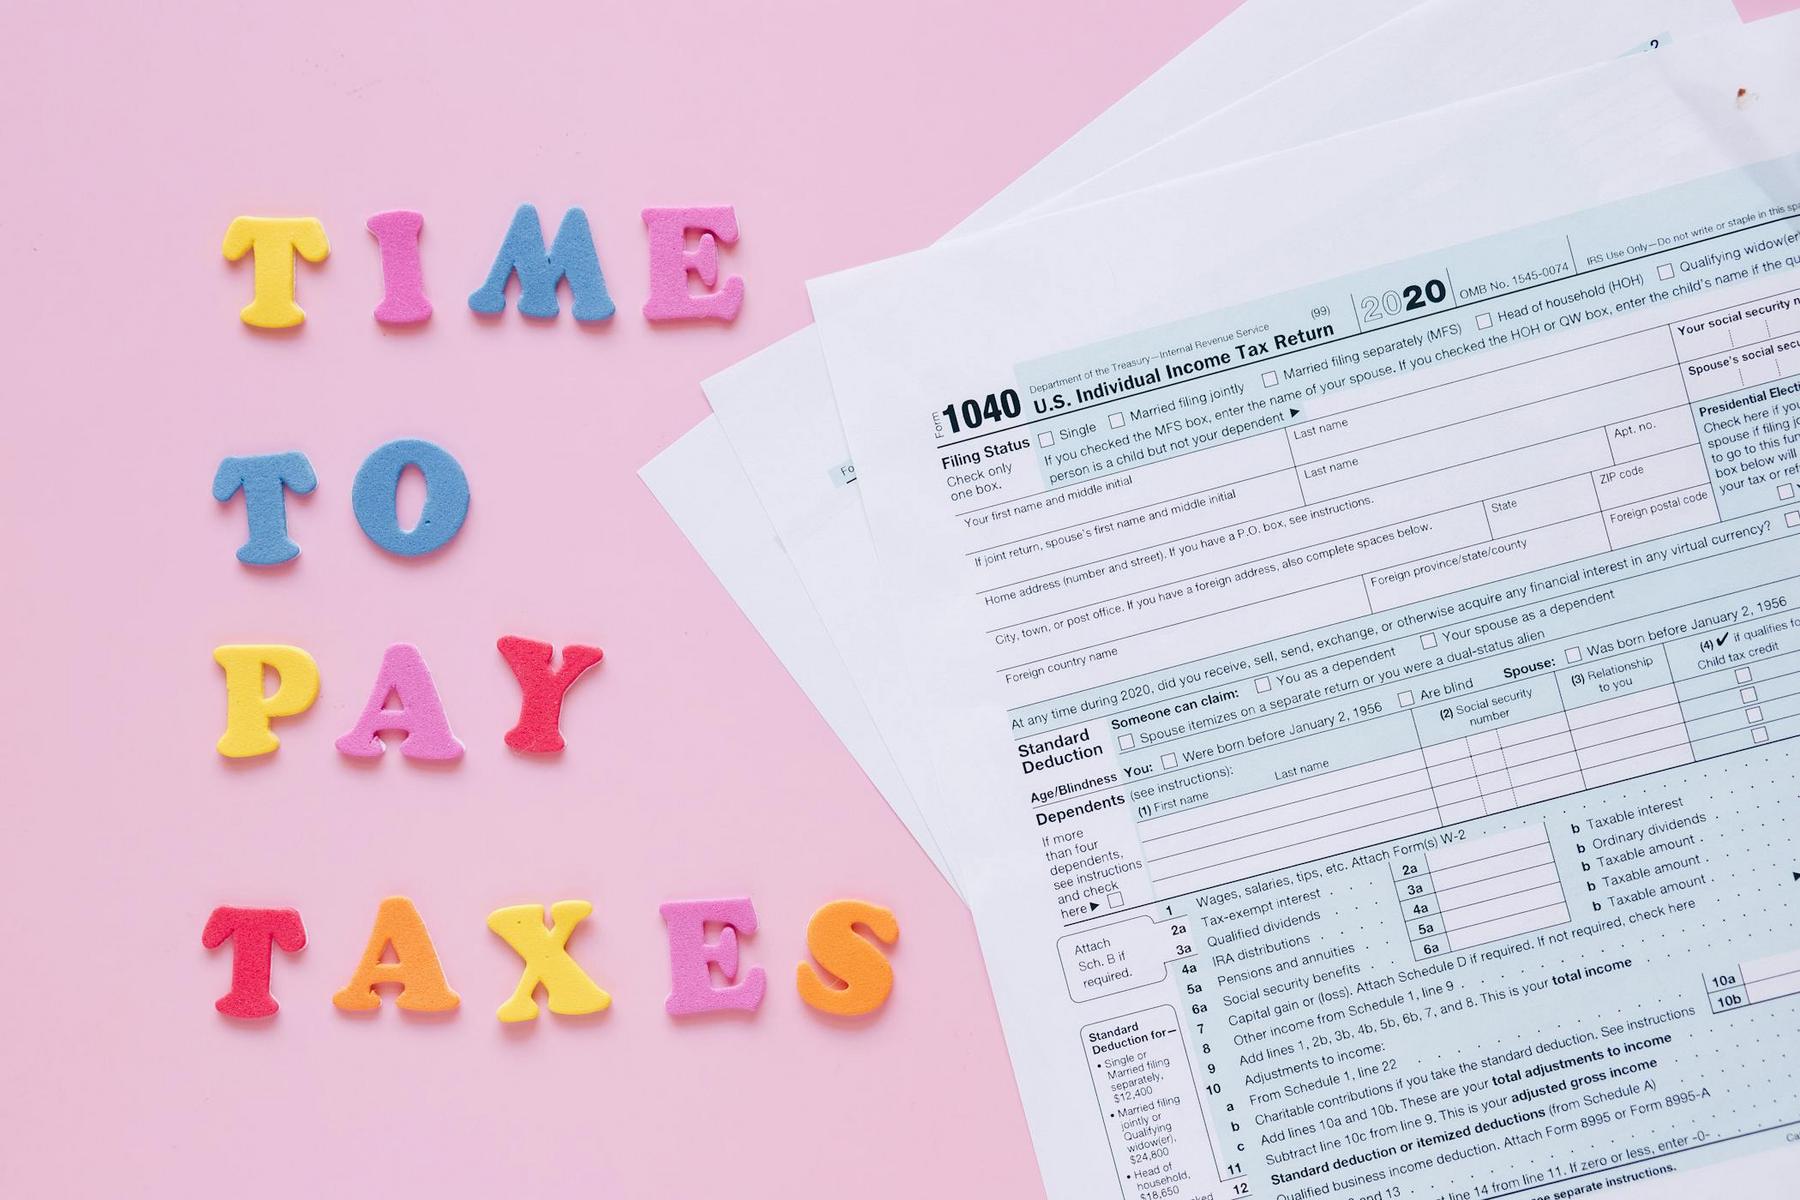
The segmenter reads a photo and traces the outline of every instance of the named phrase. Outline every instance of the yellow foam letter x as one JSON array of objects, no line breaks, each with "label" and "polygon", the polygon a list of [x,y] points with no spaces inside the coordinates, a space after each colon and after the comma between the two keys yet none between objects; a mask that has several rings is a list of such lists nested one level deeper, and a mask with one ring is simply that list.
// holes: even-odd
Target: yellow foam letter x
[{"label": "yellow foam letter x", "polygon": [[487,918],[487,925],[526,961],[518,987],[496,1013],[502,1022],[533,1021],[539,1013],[533,995],[540,982],[547,992],[551,1012],[560,1015],[581,1015],[602,1011],[610,1006],[611,999],[566,952],[566,945],[575,927],[593,911],[588,901],[566,900],[551,905],[552,928],[545,928],[543,905],[519,905],[496,910]]}]

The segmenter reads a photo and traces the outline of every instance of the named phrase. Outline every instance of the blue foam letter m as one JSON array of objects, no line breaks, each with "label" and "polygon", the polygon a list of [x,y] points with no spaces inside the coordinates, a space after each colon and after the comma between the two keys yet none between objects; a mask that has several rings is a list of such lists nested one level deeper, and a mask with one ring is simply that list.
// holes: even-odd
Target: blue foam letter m
[{"label": "blue foam letter m", "polygon": [[484,284],[468,298],[472,310],[490,315],[504,312],[506,280],[516,271],[520,280],[519,313],[534,318],[555,318],[559,312],[557,285],[566,277],[573,297],[573,315],[577,321],[603,321],[612,318],[615,308],[606,286],[587,219],[581,207],[572,207],[565,213],[555,239],[546,253],[538,212],[532,204],[519,205]]}]

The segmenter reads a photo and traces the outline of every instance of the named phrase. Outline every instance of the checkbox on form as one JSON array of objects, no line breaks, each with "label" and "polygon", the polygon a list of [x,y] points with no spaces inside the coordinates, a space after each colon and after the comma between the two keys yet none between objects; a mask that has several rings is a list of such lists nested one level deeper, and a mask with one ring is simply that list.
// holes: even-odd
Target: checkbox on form
[{"label": "checkbox on form", "polygon": [[1565,658],[1566,662],[1571,663],[1579,662],[1582,658],[1582,653],[1579,647],[1570,647],[1565,650]]},{"label": "checkbox on form", "polygon": [[1177,764],[1177,756],[1173,753],[1166,753],[1161,756],[1160,762],[1163,768],[1168,769],[1174,768]]},{"label": "checkbox on form", "polygon": [[1122,428],[1125,423],[1125,418],[1124,414],[1115,412],[1109,416],[1109,427],[1115,429]]},{"label": "checkbox on form", "polygon": [[1674,276],[1675,272],[1674,267],[1669,264],[1665,263],[1658,266],[1657,273],[1659,280],[1669,280]]},{"label": "checkbox on form", "polygon": [[1753,706],[1745,710],[1747,719],[1750,724],[1758,724],[1762,722],[1763,718],[1763,713],[1760,706]]},{"label": "checkbox on form", "polygon": [[1737,669],[1735,675],[1736,681],[1740,684],[1746,684],[1751,682],[1753,677],[1751,669],[1747,667]]},{"label": "checkbox on form", "polygon": [[1421,635],[1420,640],[1421,647],[1425,649],[1433,649],[1437,644],[1437,639],[1434,633],[1427,633]]},{"label": "checkbox on form", "polygon": [[1135,745],[1135,740],[1134,735],[1127,733],[1119,735],[1118,742],[1118,746],[1119,750],[1123,751],[1132,749]]},{"label": "checkbox on form", "polygon": [[1487,313],[1482,313],[1477,315],[1476,320],[1476,327],[1481,330],[1489,329],[1493,324],[1493,319],[1491,315]]},{"label": "checkbox on form", "polygon": [[1398,694],[1398,704],[1403,707],[1411,706],[1414,702],[1414,694],[1410,691],[1403,691]]},{"label": "checkbox on form", "polygon": [[1278,381],[1277,373],[1272,370],[1264,372],[1262,376],[1262,383],[1265,388],[1274,387]]},{"label": "checkbox on form", "polygon": [[1045,431],[1038,434],[1038,445],[1041,447],[1049,447],[1053,445],[1055,440],[1053,432]]},{"label": "checkbox on form", "polygon": [[1266,693],[1270,691],[1272,687],[1272,683],[1270,677],[1258,677],[1255,681],[1255,690],[1259,693]]}]

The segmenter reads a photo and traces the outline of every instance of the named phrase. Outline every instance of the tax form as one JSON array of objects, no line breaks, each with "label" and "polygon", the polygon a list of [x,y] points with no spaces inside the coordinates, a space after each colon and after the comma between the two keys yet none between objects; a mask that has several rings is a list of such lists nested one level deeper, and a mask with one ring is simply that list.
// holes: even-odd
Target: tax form
[{"label": "tax form", "polygon": [[[1479,0],[1434,0],[1380,26],[1187,129],[1174,128],[1181,104],[1222,103],[1217,78],[1201,86],[1190,63],[1251,59],[1272,65],[1313,42],[1294,38],[1299,24],[1314,38],[1317,12],[1291,7],[1274,31],[1257,24],[1254,45],[1202,43],[1126,102],[1053,160],[1081,162],[1099,176],[1057,200],[1036,193],[1073,181],[1067,167],[1034,171],[957,230],[965,236],[1037,203],[1062,207],[1245,158],[1637,50],[1737,20],[1723,0],[1595,0],[1572,10],[1560,0],[1528,0],[1499,7]],[[917,694],[907,664],[886,653],[893,614],[881,587],[855,478],[816,337],[806,330],[705,382],[706,390],[774,529],[835,648],[885,745],[881,761],[867,768],[892,806],[949,877],[954,868],[935,846],[930,811],[940,798],[917,714],[931,703]],[[685,506],[712,521],[747,510],[735,502]],[[1235,15],[1218,33],[1244,35],[1247,10]],[[665,462],[658,470],[659,488],[675,487],[679,479]],[[1276,33],[1280,54],[1265,53],[1267,33]],[[1149,103],[1159,119],[1128,115]]]},{"label": "tax form", "polygon": [[1800,807],[1792,747],[1800,726],[1800,631],[1793,619],[1800,540],[1800,26],[1786,17],[814,282],[814,309],[897,622],[894,635],[936,702],[926,726],[945,799],[932,821],[974,911],[1047,1186],[1056,1197],[1368,1197],[1791,1194],[1800,1101],[1787,1061],[1800,1049]]}]

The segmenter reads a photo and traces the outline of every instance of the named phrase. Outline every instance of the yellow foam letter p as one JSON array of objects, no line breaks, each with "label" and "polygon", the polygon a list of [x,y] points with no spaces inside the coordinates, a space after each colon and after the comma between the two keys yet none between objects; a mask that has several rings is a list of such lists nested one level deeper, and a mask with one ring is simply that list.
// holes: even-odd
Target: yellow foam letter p
[{"label": "yellow foam letter p", "polygon": [[[267,754],[279,748],[279,739],[270,731],[271,718],[296,715],[307,710],[318,696],[319,672],[315,660],[301,648],[279,645],[224,645],[216,648],[212,655],[225,672],[227,703],[227,726],[217,743],[217,751],[226,757],[241,758]],[[264,668],[272,669],[278,674],[278,686],[273,695],[264,695]]]},{"label": "yellow foam letter p", "polygon": [[254,253],[254,289],[252,302],[239,311],[242,321],[255,327],[275,329],[297,326],[305,320],[305,313],[293,300],[295,277],[293,259],[295,252],[313,264],[325,260],[330,250],[323,224],[315,217],[287,218],[238,217],[231,222],[223,240],[223,256],[235,262],[248,252]]}]

